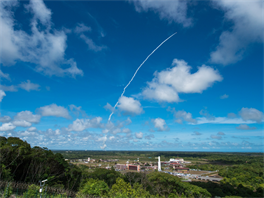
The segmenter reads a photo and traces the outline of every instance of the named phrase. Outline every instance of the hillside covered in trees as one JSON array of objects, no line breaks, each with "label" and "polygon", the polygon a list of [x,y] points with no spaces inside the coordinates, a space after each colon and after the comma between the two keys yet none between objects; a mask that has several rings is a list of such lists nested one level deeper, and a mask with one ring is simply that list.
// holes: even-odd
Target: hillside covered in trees
[{"label": "hillside covered in trees", "polygon": [[[122,174],[113,168],[110,170],[98,168],[91,169],[87,166],[83,165],[78,166],[67,162],[59,152],[54,153],[50,150],[46,148],[32,147],[27,142],[15,137],[0,137],[0,161],[1,163],[0,176],[1,181],[25,182],[38,185],[38,181],[48,179],[46,184],[52,187],[70,190],[75,192],[75,197],[95,196],[100,197],[200,197],[230,197],[234,196],[239,197],[263,197],[263,190],[264,186],[263,175],[263,158],[250,156],[243,159],[224,155],[213,158],[208,155],[207,158],[212,161],[225,162],[231,164],[227,166],[213,165],[194,164],[192,168],[209,169],[213,169],[218,168],[219,174],[225,178],[220,183],[206,182],[183,182],[180,178],[166,173],[154,171],[152,172],[129,172]],[[207,157],[203,155],[199,157]],[[243,162],[247,159],[246,163]],[[111,156],[115,154],[111,153]]]}]

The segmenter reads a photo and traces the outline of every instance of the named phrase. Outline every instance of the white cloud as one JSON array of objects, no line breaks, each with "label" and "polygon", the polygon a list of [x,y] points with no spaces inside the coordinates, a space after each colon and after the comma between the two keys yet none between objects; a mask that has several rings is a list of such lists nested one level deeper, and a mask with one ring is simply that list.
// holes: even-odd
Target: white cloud
[{"label": "white cloud", "polygon": [[45,107],[40,107],[37,111],[43,116],[50,116],[63,117],[68,119],[71,118],[67,109],[61,106],[57,106],[56,104],[50,104],[52,105],[43,106]]},{"label": "white cloud", "polygon": [[38,129],[35,127],[31,127],[27,129],[27,131],[32,132],[32,131],[36,131]]},{"label": "white cloud", "polygon": [[152,134],[145,136],[144,138],[148,140],[152,140],[150,139],[154,138],[156,137]]},{"label": "white cloud", "polygon": [[216,139],[221,140],[222,138],[222,136],[211,135],[212,140],[213,139]]},{"label": "white cloud", "polygon": [[218,81],[222,81],[222,78],[218,71],[208,66],[204,65],[198,67],[198,71],[192,74],[190,73],[191,67],[183,60],[174,59],[172,64],[173,68],[168,68],[160,72],[155,72],[154,75],[155,76],[151,82],[148,82],[148,86],[144,89],[142,93],[145,98],[150,99],[154,99],[160,102],[179,102],[180,100],[178,93],[201,93],[208,88],[212,86],[214,82]]},{"label": "white cloud", "polygon": [[30,80],[27,80],[27,82],[23,82],[18,86],[21,88],[29,92],[29,91],[34,90],[39,91],[39,89],[40,85],[36,84],[30,82]]},{"label": "white cloud", "polygon": [[110,136],[109,139],[110,141],[114,139],[115,137],[114,136]]},{"label": "white cloud", "polygon": [[226,134],[222,132],[218,132],[217,135],[224,135]]},{"label": "white cloud", "polygon": [[8,86],[2,85],[0,83],[0,89],[4,90],[2,91],[7,91],[14,92],[18,91],[17,87],[13,85]]},{"label": "white cloud", "polygon": [[32,123],[39,123],[39,122],[41,118],[41,116],[39,115],[34,115],[32,112],[28,111],[20,111],[22,112],[17,113],[15,117],[14,116],[14,120],[19,121],[24,121],[22,120]]},{"label": "white cloud", "polygon": [[32,124],[31,123],[24,120],[16,120],[12,122],[14,124],[12,125],[23,127],[30,127]]},{"label": "white cloud", "polygon": [[112,133],[115,134],[122,132],[121,131],[121,129],[119,128],[117,128],[113,130]]},{"label": "white cloud", "polygon": [[61,134],[60,129],[56,129],[55,131],[51,129],[47,129],[46,131],[47,135],[52,136],[57,135],[57,136]]},{"label": "white cloud", "polygon": [[101,149],[104,149],[108,146],[106,144],[102,144],[104,145],[100,146]]},{"label": "white cloud", "polygon": [[177,92],[171,87],[167,85],[157,83],[152,81],[153,82],[148,82],[148,87],[144,89],[142,93],[145,99],[156,100],[159,102],[179,102],[180,100],[180,99]]},{"label": "white cloud", "polygon": [[101,45],[94,44],[96,43],[94,41],[83,34],[82,35],[81,33],[80,38],[83,39],[88,46],[88,49],[96,52],[101,51],[105,49],[107,49],[107,47],[103,45],[99,46]]},{"label": "white cloud", "polygon": [[0,90],[0,102],[2,102],[4,96],[6,96],[5,92],[2,90]]},{"label": "white cloud", "polygon": [[240,112],[239,113],[239,114],[242,118],[244,121],[249,121],[249,120],[258,122],[259,123],[263,121],[262,118],[263,120],[263,113],[260,111],[256,109],[252,108],[242,108]]},{"label": "white cloud", "polygon": [[98,137],[97,141],[101,141],[105,143],[107,139],[107,136],[104,136],[99,138]]},{"label": "white cloud", "polygon": [[209,124],[207,123],[216,124],[248,124],[257,123],[254,121],[248,120],[246,121],[241,118],[234,118],[220,117],[216,117],[213,119],[209,119],[205,117],[198,117],[197,119],[196,117],[197,123],[198,124]]},{"label": "white cloud", "polygon": [[74,32],[78,34],[85,32],[90,32],[91,31],[91,27],[89,27],[85,25],[82,23],[80,24],[79,24],[75,27]]},{"label": "white cloud", "polygon": [[39,0],[31,0],[28,6],[27,7],[28,9],[32,9],[32,10],[34,14],[34,18],[36,18],[40,20],[42,24],[49,24],[51,19],[51,10],[46,7],[43,1]]},{"label": "white cloud", "polygon": [[7,123],[3,123],[1,127],[0,125],[0,131],[5,131],[12,130],[16,128],[15,124],[14,126],[11,122]]},{"label": "white cloud", "polygon": [[98,138],[97,141],[102,142],[103,142],[103,145],[99,147],[102,149],[105,149],[106,148],[106,144],[105,143],[107,139],[107,138],[105,135],[104,137]]},{"label": "white cloud", "polygon": [[77,119],[74,121],[72,122],[74,123],[69,125],[67,130],[70,131],[74,131],[79,132],[84,130],[88,128],[98,128],[102,127],[101,124],[102,118],[100,117],[96,117],[92,119]]},{"label": "white cloud", "polygon": [[261,0],[244,1],[224,0],[220,0],[216,1],[213,1],[214,5],[226,11],[224,16],[227,22],[233,22],[233,26],[231,30],[222,32],[219,39],[219,44],[216,48],[216,50],[211,53],[211,62],[226,65],[234,63],[242,59],[244,55],[246,50],[251,43],[263,42],[263,38],[264,22],[263,17],[261,13],[263,13],[263,1]]},{"label": "white cloud", "polygon": [[156,128],[160,131],[164,131],[168,129],[168,128],[164,119],[160,118],[155,118],[157,119],[153,119],[152,121],[154,124],[155,128]]},{"label": "white cloud", "polygon": [[116,106],[122,111],[123,111],[128,114],[135,114],[137,115],[142,113],[143,111],[142,107],[141,106],[140,102],[131,97],[129,97],[123,96],[119,98],[118,103],[120,103]]},{"label": "white cloud", "polygon": [[70,105],[69,106],[71,111],[77,116],[79,116],[80,113],[83,117],[87,115],[86,114],[85,111],[81,109],[83,107],[80,106],[78,107],[72,104]]},{"label": "white cloud", "polygon": [[199,132],[195,131],[194,132],[192,135],[203,135]]},{"label": "white cloud", "polygon": [[10,80],[9,74],[7,74],[3,73],[0,69],[0,77],[2,78],[6,78],[4,79]]},{"label": "white cloud", "polygon": [[20,136],[35,136],[38,134],[34,132],[22,131],[24,132],[18,132]]},{"label": "white cloud", "polygon": [[[178,124],[180,122],[179,119],[182,120],[182,119],[187,122],[192,123],[196,124],[194,123],[198,122],[196,120],[192,118],[192,114],[187,112],[183,110],[179,111],[175,111],[174,114],[175,118],[178,118],[178,122],[177,120]],[[181,122],[182,124],[182,121]]]},{"label": "white cloud", "polygon": [[103,107],[107,110],[111,110],[109,111],[114,112],[115,111],[114,107],[113,107],[108,103]]},{"label": "white cloud", "polygon": [[65,31],[58,31],[54,29],[51,29],[52,25],[51,18],[51,11],[47,8],[42,0],[31,0],[29,4],[25,6],[29,12],[33,14],[30,25],[31,31],[29,34],[21,29],[14,28],[15,26],[19,27],[16,20],[14,19],[13,7],[19,5],[18,1],[11,2],[9,1],[0,1],[0,24],[1,28],[0,35],[1,43],[0,47],[1,61],[2,65],[13,65],[18,61],[28,62],[35,64],[35,71],[50,75],[55,75],[60,76],[69,75],[73,77],[77,75],[83,75],[82,70],[78,69],[75,62],[71,59],[67,60],[64,57],[67,45],[66,44],[67,37]]},{"label": "white cloud", "polygon": [[245,130],[253,130],[257,128],[255,127],[251,127],[247,125],[243,124],[242,124],[237,127],[236,128],[236,129]]},{"label": "white cloud", "polygon": [[229,97],[229,95],[225,94],[219,97],[222,99],[225,99]]},{"label": "white cloud", "polygon": [[170,22],[175,22],[181,24],[185,27],[191,26],[192,24],[192,19],[187,17],[187,1],[167,1],[147,0],[129,0],[134,3],[137,12],[145,12],[149,11],[149,10],[159,14],[160,19],[165,19],[169,21]]},{"label": "white cloud", "polygon": [[136,138],[138,139],[142,139],[143,137],[143,133],[141,132],[137,133],[135,133]]},{"label": "white cloud", "polygon": [[7,122],[10,122],[11,121],[11,117],[7,116],[2,116],[4,117],[0,117],[0,122],[5,122],[3,123]]},{"label": "white cloud", "polygon": [[131,130],[128,128],[123,128],[122,131],[124,133],[131,133]]}]

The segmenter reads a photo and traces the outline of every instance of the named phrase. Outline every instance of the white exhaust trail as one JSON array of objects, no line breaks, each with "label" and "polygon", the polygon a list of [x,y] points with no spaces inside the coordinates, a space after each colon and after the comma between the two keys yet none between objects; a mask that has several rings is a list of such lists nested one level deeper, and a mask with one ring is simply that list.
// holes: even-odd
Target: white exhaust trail
[{"label": "white exhaust trail", "polygon": [[[153,50],[141,64],[137,69],[134,74],[133,76],[127,85],[125,86],[123,91],[120,97],[122,97],[124,94],[126,89],[130,84],[132,82],[138,71],[148,59],[154,52],[168,40],[176,34],[178,32],[176,32],[174,33],[166,39],[158,46]],[[113,110],[108,119],[108,121],[110,121],[115,109],[118,104],[118,100],[113,108]]]}]

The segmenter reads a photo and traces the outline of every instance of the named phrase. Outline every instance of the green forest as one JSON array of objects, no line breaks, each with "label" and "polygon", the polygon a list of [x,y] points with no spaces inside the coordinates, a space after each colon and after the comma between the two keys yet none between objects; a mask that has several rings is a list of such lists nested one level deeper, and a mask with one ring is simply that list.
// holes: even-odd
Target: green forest
[{"label": "green forest", "polygon": [[[57,197],[63,197],[67,196],[76,197],[193,197],[197,198],[208,197],[263,197],[264,188],[263,169],[263,154],[241,153],[211,153],[179,152],[151,152],[117,151],[74,151],[70,152],[60,151],[52,151],[47,148],[36,147],[32,147],[27,142],[15,137],[0,137],[0,160],[1,164],[0,173],[0,180],[3,184],[0,183],[2,197],[12,196],[15,192],[15,187],[7,187],[12,182],[28,183],[27,192],[21,193],[19,197],[40,197],[35,192],[39,190],[39,181],[47,179],[46,186],[53,189],[57,189]],[[83,159],[89,157],[96,159],[117,158],[122,159],[141,157],[141,159],[154,160],[154,157],[160,155],[162,160],[167,160],[171,157],[181,157],[192,162],[189,168],[205,170],[218,170],[219,174],[224,179],[219,182],[202,182],[198,181],[184,182],[178,177],[162,172],[155,171],[147,172],[129,172],[123,173],[115,171],[113,167],[109,170],[100,168],[91,169],[89,166],[70,163],[64,159]]]}]

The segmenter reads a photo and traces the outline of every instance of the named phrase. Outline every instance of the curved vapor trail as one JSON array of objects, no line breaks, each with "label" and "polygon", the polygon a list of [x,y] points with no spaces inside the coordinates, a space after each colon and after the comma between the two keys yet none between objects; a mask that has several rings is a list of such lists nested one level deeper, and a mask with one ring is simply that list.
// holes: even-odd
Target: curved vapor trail
[{"label": "curved vapor trail", "polygon": [[[120,97],[122,97],[124,94],[126,89],[130,84],[132,82],[138,71],[148,59],[154,52],[168,40],[178,32],[176,32],[174,33],[166,39],[151,52],[147,57],[141,64],[137,69],[134,74],[133,76],[127,85],[125,86],[123,91]],[[108,121],[110,121],[115,109],[118,104],[118,100],[113,108],[113,110],[108,119]]]}]

